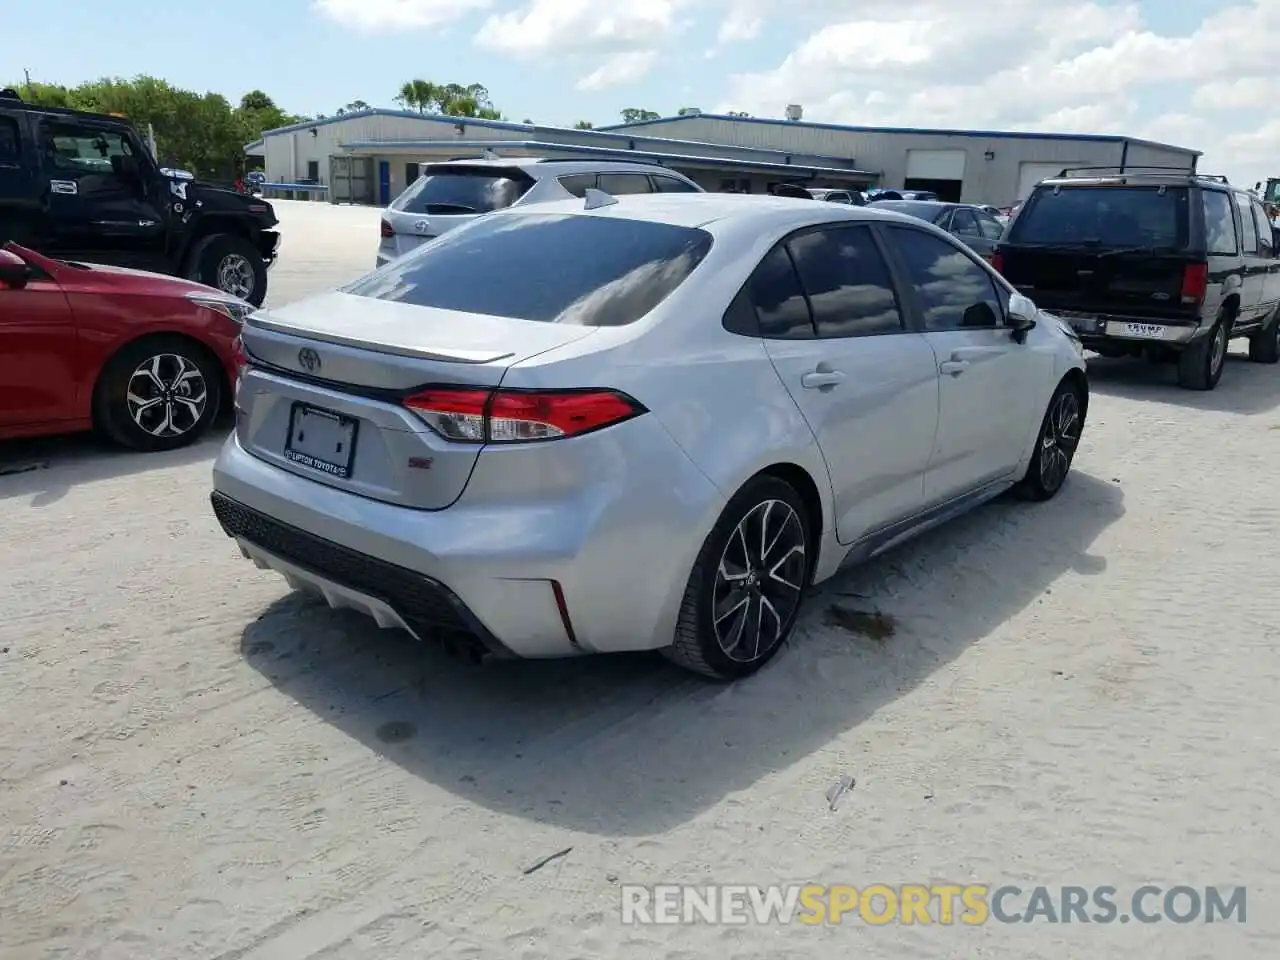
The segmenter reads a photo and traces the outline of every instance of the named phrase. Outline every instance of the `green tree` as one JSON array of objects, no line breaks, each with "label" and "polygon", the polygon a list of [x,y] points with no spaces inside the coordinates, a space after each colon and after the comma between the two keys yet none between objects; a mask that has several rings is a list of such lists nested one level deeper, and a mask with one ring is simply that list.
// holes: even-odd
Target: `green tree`
[{"label": "green tree", "polygon": [[629,124],[646,121],[660,119],[660,115],[656,112],[650,110],[639,108],[626,108],[621,111],[621,117],[624,124]]},{"label": "green tree", "polygon": [[498,120],[502,115],[492,103],[488,90],[484,85],[476,83],[465,85],[454,83],[439,84],[424,79],[413,79],[402,84],[395,100],[407,109],[416,110],[420,113],[464,117],[471,117]]},{"label": "green tree", "polygon": [[589,130],[593,129],[593,123],[586,120],[580,120],[575,123],[574,128],[581,130]]},{"label": "green tree", "polygon": [[370,105],[365,101],[357,99],[350,102],[336,111],[336,116],[342,116],[347,114],[365,111],[371,109]]}]

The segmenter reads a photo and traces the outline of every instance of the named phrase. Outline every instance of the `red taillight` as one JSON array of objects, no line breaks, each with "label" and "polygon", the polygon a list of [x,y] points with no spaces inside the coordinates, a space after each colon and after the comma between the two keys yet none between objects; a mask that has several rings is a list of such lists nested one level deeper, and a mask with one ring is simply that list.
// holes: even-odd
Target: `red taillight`
[{"label": "red taillight", "polygon": [[1003,255],[998,251],[992,253],[990,259],[990,263],[994,270],[1000,273],[1003,273]]},{"label": "red taillight", "polygon": [[612,390],[493,390],[470,388],[437,387],[423,390],[404,399],[403,403],[447,440],[470,443],[501,443],[552,440],[581,434],[622,422],[645,412],[645,408],[627,396]]},{"label": "red taillight", "polygon": [[383,238],[389,238],[395,235],[394,229],[389,221],[384,219],[380,221],[380,236]]},{"label": "red taillight", "polygon": [[1187,264],[1184,269],[1181,288],[1181,301],[1185,304],[1199,304],[1203,302],[1207,290],[1208,276],[1207,263],[1200,262]]}]

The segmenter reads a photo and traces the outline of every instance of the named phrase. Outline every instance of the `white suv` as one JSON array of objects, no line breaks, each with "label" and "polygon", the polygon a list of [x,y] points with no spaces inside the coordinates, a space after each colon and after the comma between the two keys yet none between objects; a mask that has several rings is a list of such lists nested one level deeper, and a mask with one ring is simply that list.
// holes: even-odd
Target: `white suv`
[{"label": "white suv", "polygon": [[583,197],[587,188],[597,188],[615,196],[643,193],[693,193],[704,192],[696,183],[675,171],[656,165],[622,161],[572,160],[537,158],[495,158],[422,164],[420,177],[393,201],[384,213],[380,224],[381,238],[376,260],[377,268],[411,251],[420,244],[481,215],[512,206]]}]

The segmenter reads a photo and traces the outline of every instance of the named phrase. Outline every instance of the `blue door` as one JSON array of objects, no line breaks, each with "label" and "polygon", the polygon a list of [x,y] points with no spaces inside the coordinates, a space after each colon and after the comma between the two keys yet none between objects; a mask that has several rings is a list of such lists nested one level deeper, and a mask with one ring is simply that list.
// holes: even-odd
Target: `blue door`
[{"label": "blue door", "polygon": [[390,204],[391,200],[391,170],[389,161],[379,161],[378,169],[379,179],[379,206],[386,206]]}]

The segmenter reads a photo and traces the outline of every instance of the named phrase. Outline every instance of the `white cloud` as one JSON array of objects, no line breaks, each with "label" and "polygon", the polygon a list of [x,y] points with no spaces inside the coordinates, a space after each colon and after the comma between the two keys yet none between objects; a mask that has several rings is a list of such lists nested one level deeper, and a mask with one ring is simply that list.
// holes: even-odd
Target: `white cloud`
[{"label": "white cloud", "polygon": [[313,6],[323,16],[342,25],[367,33],[386,32],[401,29],[436,27],[457,21],[468,14],[488,8],[492,0],[314,0]]},{"label": "white cloud", "polygon": [[601,4],[593,0],[533,0],[520,10],[491,15],[476,34],[476,44],[492,51],[526,57],[584,53],[627,53],[651,49],[669,38],[681,25],[675,16],[680,4],[675,0],[651,0],[638,4]]},{"label": "white cloud", "polygon": [[[879,0],[818,0],[805,9],[813,30],[775,68],[729,77],[728,94],[717,110],[738,109],[762,116],[780,116],[786,103],[802,103],[806,119],[876,125],[1000,128],[1068,132],[1117,133],[1169,141],[1206,151],[1204,166],[1250,183],[1260,175],[1280,174],[1280,122],[1260,125],[1270,104],[1280,102],[1280,80],[1273,80],[1276,36],[1280,36],[1280,0],[1225,0],[1193,30],[1181,35],[1149,23],[1135,3],[1103,1],[1049,4],[1039,0],[988,0],[980,4],[909,0],[887,5]],[[758,10],[757,0],[737,0],[745,11]],[[1270,162],[1275,169],[1253,168]]]},{"label": "white cloud", "polygon": [[617,54],[607,60],[596,70],[579,80],[576,86],[579,91],[594,91],[616,86],[631,84],[640,80],[650,71],[657,58],[657,51],[648,50]]}]

